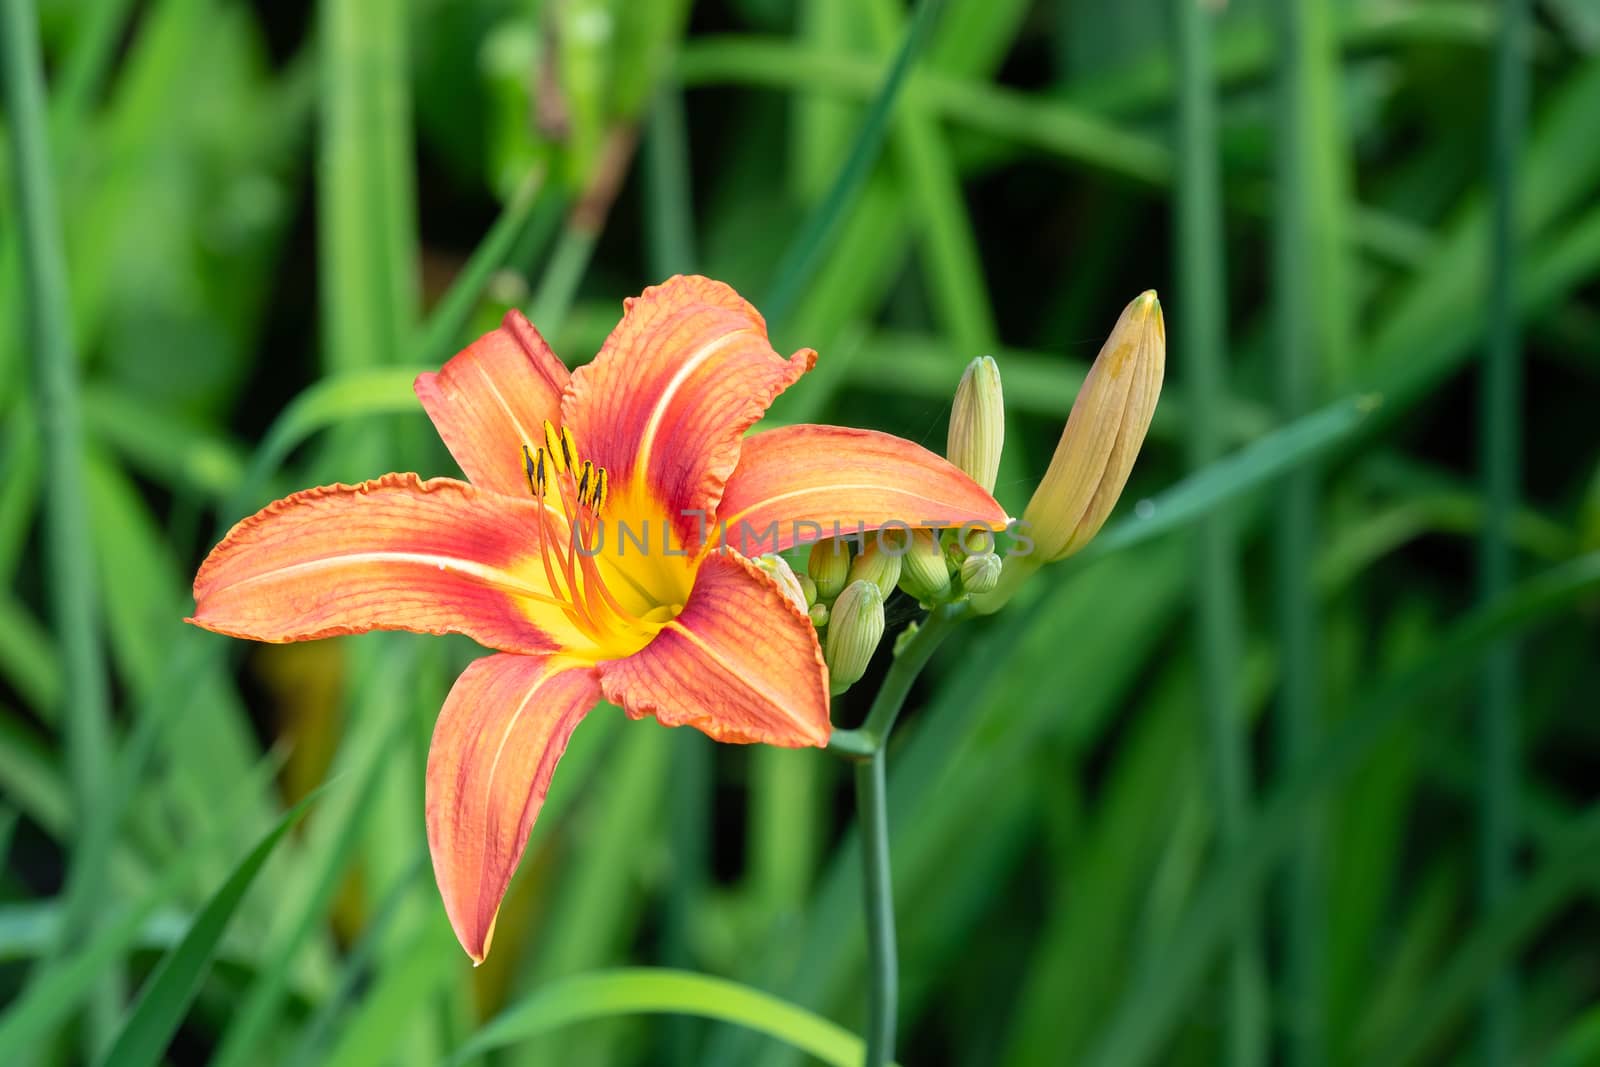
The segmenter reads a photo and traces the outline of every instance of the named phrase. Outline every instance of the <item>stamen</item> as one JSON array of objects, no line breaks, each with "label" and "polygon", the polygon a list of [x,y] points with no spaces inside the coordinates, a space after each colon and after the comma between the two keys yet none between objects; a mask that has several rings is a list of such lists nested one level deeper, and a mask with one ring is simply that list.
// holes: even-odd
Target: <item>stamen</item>
[{"label": "stamen", "polygon": [[576,495],[580,506],[584,506],[588,503],[590,485],[594,467],[590,461],[584,461],[581,474],[577,482]]},{"label": "stamen", "polygon": [[[572,569],[571,553],[563,550],[559,539],[554,535],[553,522],[545,503],[544,449],[540,449],[534,469],[537,488],[536,498],[539,508],[540,556],[551,591],[558,594],[565,593],[566,600],[561,603],[563,609],[576,626],[591,632],[598,628],[592,615],[582,597]],[[566,588],[557,578],[549,556],[553,550],[566,571]]]},{"label": "stamen", "polygon": [[[585,544],[581,526],[581,512],[570,491],[571,479],[557,475],[556,482],[567,521],[569,536],[576,538],[576,544],[564,546],[563,557],[563,564],[569,587],[575,600],[584,600],[585,596],[577,581],[574,556],[582,557],[586,554],[577,551],[577,544]],[[558,463],[563,462],[552,455],[552,461]],[[586,603],[583,609],[588,613]]]},{"label": "stamen", "polygon": [[522,449],[525,473],[530,493],[538,495],[540,489],[536,486],[535,475],[535,463],[532,453],[527,444],[523,444]]},{"label": "stamen", "polygon": [[561,444],[564,460],[568,469],[576,469],[576,465],[579,454],[576,442],[571,432],[567,427],[563,426],[561,430]]},{"label": "stamen", "polygon": [[560,480],[564,501],[568,515],[573,516],[574,528],[585,551],[575,551],[569,555],[569,577],[571,573],[572,555],[576,556],[584,574],[583,594],[593,604],[592,598],[597,595],[625,625],[642,625],[642,620],[618,602],[605,584],[594,558],[595,552],[588,550],[599,521],[592,513],[579,509],[593,471],[593,463],[586,463],[579,482],[574,486],[578,500],[567,498],[567,479]]},{"label": "stamen", "polygon": [[547,419],[543,424],[546,450],[550,453],[552,461],[555,465],[557,474],[564,473],[570,466],[570,459],[564,447],[565,441],[557,432],[551,421]]},{"label": "stamen", "polygon": [[[536,594],[537,599],[560,607],[573,623],[598,639],[647,625],[642,618],[622,605],[607,587],[591,549],[601,522],[598,512],[605,506],[609,491],[609,472],[590,461],[579,462],[574,436],[563,427],[559,432],[550,420],[544,420],[545,447],[536,449],[522,445],[524,473],[539,506],[540,557],[553,597]],[[556,534],[556,521],[546,502],[549,486],[546,455],[555,468],[554,476],[571,545],[565,545]],[[619,572],[619,576],[638,588],[629,575]],[[607,611],[596,611],[602,600]]]}]

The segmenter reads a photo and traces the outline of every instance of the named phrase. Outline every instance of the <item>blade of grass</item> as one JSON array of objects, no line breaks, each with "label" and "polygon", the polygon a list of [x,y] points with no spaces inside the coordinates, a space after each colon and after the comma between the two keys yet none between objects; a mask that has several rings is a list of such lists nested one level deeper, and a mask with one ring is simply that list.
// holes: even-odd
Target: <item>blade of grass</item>
[{"label": "blade of grass", "polygon": [[[0,75],[3,79],[27,304],[28,345],[34,356],[34,383],[45,467],[44,541],[52,622],[60,637],[63,671],[63,726],[79,824],[85,831],[72,855],[63,932],[79,940],[95,925],[94,893],[103,882],[109,848],[107,835],[86,832],[107,814],[100,800],[111,762],[109,699],[87,501],[78,390],[78,359],[72,331],[67,272],[46,123],[46,97],[33,0],[6,3],[0,20]],[[94,1022],[102,1026],[117,995],[116,980],[109,971]]]},{"label": "blade of grass", "polygon": [[592,257],[600,233],[589,228],[576,225],[570,222],[562,228],[539,285],[528,307],[528,316],[544,334],[556,336],[564,326],[567,315],[576,296],[577,289]]},{"label": "blade of grass", "polygon": [[[1488,45],[1494,37],[1494,22],[1481,4],[1456,0],[1412,5],[1337,5],[1335,29],[1345,50],[1353,52],[1408,45],[1435,46],[1449,44],[1478,48]],[[1074,81],[1065,88],[1071,101],[1105,115],[1132,114],[1158,106],[1175,92],[1179,72],[1166,56],[1152,52],[1148,58]],[[1275,61],[1275,43],[1263,19],[1234,19],[1217,38],[1217,75],[1224,88],[1243,87],[1269,71]]]},{"label": "blade of grass", "polygon": [[1133,515],[1113,523],[1080,552],[1055,570],[1063,577],[1077,568],[1073,561],[1087,562],[1177,529],[1255,489],[1281,477],[1307,461],[1325,454],[1356,436],[1381,405],[1377,397],[1365,396],[1336,402],[1292,422],[1186,478],[1156,496],[1136,502]]},{"label": "blade of grass", "polygon": [[[908,78],[906,97],[918,100],[930,113],[991,135],[1039,146],[1050,145],[1056,152],[1100,168],[1156,184],[1170,174],[1171,156],[1159,143],[1131,134],[1077,107],[1038,100],[1034,95],[992,86],[982,81],[922,70]],[[784,40],[732,35],[703,37],[689,43],[679,57],[678,74],[687,87],[730,82],[774,88],[825,90],[835,94],[862,97],[881,91],[887,80],[881,64],[840,53],[804,48]]]},{"label": "blade of grass", "polygon": [[652,276],[660,279],[694,270],[698,258],[696,250],[690,150],[682,94],[676,87],[668,87],[659,92],[649,114],[644,146],[645,179],[648,204],[646,238]]},{"label": "blade of grass", "polygon": [[14,831],[20,815],[19,811],[8,804],[0,804],[0,870],[4,870],[9,857]]},{"label": "blade of grass", "polygon": [[182,941],[164,956],[146,984],[110,1049],[98,1061],[108,1067],[152,1067],[157,1064],[209,971],[215,952],[229,923],[260,870],[284,835],[299,821],[321,791],[310,794],[285,813],[276,826],[257,843],[197,915]]},{"label": "blade of grass", "polygon": [[[928,284],[938,319],[958,348],[951,370],[955,375],[969,358],[992,351],[998,338],[978,252],[977,241],[965,204],[961,182],[941,129],[922,105],[908,94],[900,103],[891,133],[902,183],[909,186],[922,232]],[[903,17],[895,0],[869,0],[867,13],[881,46],[887,49],[902,30]]]},{"label": "blade of grass", "polygon": [[[1199,800],[1202,791],[1179,789],[1178,784],[1204,778],[1195,744],[1194,695],[1199,680],[1188,656],[1179,667],[1162,673],[1153,691],[1141,700],[1137,720],[1130,723],[1104,779],[1081,804],[1092,809],[1079,833],[1059,845],[1062,863],[1077,872],[1074,892],[1057,898],[1037,931],[1024,974],[1017,1011],[998,1062],[1008,1067],[1042,1067],[1079,1061],[1098,1021],[1114,1003],[1116,985],[1131,973],[1140,936],[1152,936],[1139,921],[1140,896],[1153,884],[1162,846],[1174,825],[1186,818],[1179,806],[1187,799]],[[1085,973],[1097,976],[1092,984],[1080,981]]]},{"label": "blade of grass", "polygon": [[460,949],[448,924],[437,911],[427,917],[409,939],[399,942],[394,957],[376,971],[374,983],[345,1022],[336,1044],[322,1062],[323,1067],[376,1067],[402,1058],[405,1039],[417,1022],[422,1005],[430,1004],[443,987],[455,979],[452,966],[460,966]]},{"label": "blade of grass", "polygon": [[[796,201],[812,206],[825,195],[828,184],[849,147],[859,109],[827,92],[796,92],[793,97],[787,173]],[[863,27],[854,0],[812,0],[797,9],[795,36],[808,47],[829,54],[847,53],[860,47]],[[696,47],[691,40],[686,46]]]},{"label": "blade of grass", "polygon": [[[322,0],[318,7],[319,57],[322,91],[316,179],[322,361],[331,370],[370,370],[400,358],[413,336],[418,286],[411,162],[405,7],[378,0]],[[317,465],[317,480],[355,482],[384,467],[372,426],[336,432]]]},{"label": "blade of grass", "polygon": [[557,198],[556,186],[546,182],[543,170],[528,176],[519,184],[493,225],[476,247],[468,261],[430,312],[411,350],[412,362],[419,364],[442,363],[454,350],[478,300],[494,273],[502,268],[532,227],[540,212]]},{"label": "blade of grass", "polygon": [[[851,385],[872,387],[886,393],[948,402],[952,389],[947,341],[932,334],[881,331],[868,335],[861,348],[869,357],[850,361],[847,378]],[[1042,417],[1058,425],[1080,389],[1089,366],[1058,354],[1001,346],[991,351],[1003,370],[1008,415],[1024,414]],[[1228,444],[1243,443],[1271,429],[1276,422],[1270,410],[1244,397],[1229,394],[1218,401],[1225,406],[1215,416]],[[1153,437],[1169,439],[1186,432],[1191,411],[1186,396],[1175,393],[1163,396],[1149,430]]]},{"label": "blade of grass", "polygon": [[[1517,295],[1521,315],[1548,306],[1593,273],[1600,256],[1600,213],[1592,210],[1563,226],[1555,226],[1562,216],[1590,203],[1585,198],[1600,173],[1600,140],[1592,136],[1593,116],[1600,105],[1600,59],[1590,59],[1551,91],[1517,163],[1518,233],[1522,238],[1541,237],[1523,265]],[[1489,211],[1476,189],[1466,200],[1458,222],[1441,237],[1437,261],[1451,263],[1453,269],[1418,273],[1373,333],[1362,381],[1393,399],[1390,418],[1408,410],[1472,353],[1485,328],[1486,262],[1480,251],[1489,240]]]},{"label": "blade of grass", "polygon": [[[1518,952],[1547,929],[1549,921],[1595,880],[1594,855],[1600,844],[1600,814],[1592,813],[1582,817],[1563,834],[1564,839],[1534,874],[1516,887],[1507,889],[1492,908],[1481,911],[1468,937],[1457,949],[1450,962],[1434,977],[1422,1002],[1407,1013],[1402,1029],[1384,1044],[1383,1054],[1366,1061],[1400,1065],[1419,1061],[1433,1048],[1447,1027],[1472,1010],[1474,998],[1488,994]],[[1486,1026],[1486,1037],[1494,1031]]]},{"label": "blade of grass", "polygon": [[412,199],[404,8],[379,0],[325,0],[320,5],[320,47],[323,93],[317,181],[320,212],[319,239],[322,291],[323,355],[326,365],[335,369],[367,368],[396,358],[405,348],[416,307],[416,259]]},{"label": "blade of grass", "polygon": [[[1328,14],[1323,0],[1287,0],[1274,6],[1274,32],[1279,61],[1276,84],[1274,206],[1272,257],[1277,403],[1281,418],[1294,419],[1309,411],[1329,368],[1347,356],[1331,337],[1330,321],[1344,312],[1316,299],[1337,277],[1338,240],[1322,229],[1321,214],[1342,206],[1338,197],[1326,194],[1321,161],[1328,136]],[[1305,463],[1287,475],[1276,503],[1272,537],[1274,625],[1281,638],[1283,659],[1277,715],[1276,769],[1280,779],[1315,749],[1323,718],[1318,606],[1311,579],[1318,538],[1320,482],[1319,464]],[[1305,822],[1283,886],[1281,907],[1288,1062],[1295,1067],[1316,1067],[1325,1060],[1325,1012],[1326,904],[1323,818],[1314,812]]]},{"label": "blade of grass", "polygon": [[267,482],[294,449],[318,432],[365,416],[416,413],[421,410],[411,385],[419,373],[437,369],[435,365],[356,370],[330,375],[304,388],[275,418],[252,457],[244,477],[222,514],[228,516],[247,514],[257,506],[267,490]]},{"label": "blade of grass", "polygon": [[61,141],[70,141],[77,132],[73,127],[82,121],[111,71],[129,12],[133,5],[132,0],[101,0],[86,6],[85,16],[63,63],[59,84],[52,106],[52,115]]},{"label": "blade of grass", "polygon": [[239,834],[239,821],[252,813],[251,805],[262,785],[278,770],[278,760],[269,758],[256,768],[235,793],[221,799],[219,824],[228,828],[194,843],[178,860],[162,869],[159,876],[136,900],[115,908],[75,952],[46,968],[0,1015],[0,1049],[25,1049],[42,1040],[76,1010],[109,968],[115,965],[138,938],[157,909],[171,901],[211,851]]},{"label": "blade of grass", "polygon": [[294,1047],[282,1061],[288,1067],[301,1067],[316,1062],[323,1045],[332,1032],[336,1021],[347,1005],[354,1000],[361,980],[369,975],[380,946],[410,895],[417,889],[432,884],[423,876],[430,871],[427,852],[423,849],[419,851],[411,866],[381,896],[370,921],[344,959],[333,987],[318,1003],[315,1012],[302,1029]]},{"label": "blade of grass", "polygon": [[1566,1030],[1545,1063],[1545,1067],[1582,1067],[1600,1060],[1600,1007],[1590,1009]]},{"label": "blade of grass", "polygon": [[[542,937],[539,952],[529,959],[535,987],[555,979],[623,959],[641,918],[641,902],[638,842],[657,839],[670,785],[674,782],[671,763],[676,738],[660,730],[625,730],[605,764],[617,784],[590,798],[587,806],[593,832],[584,835],[581,848],[568,855],[552,910],[563,918]],[[545,1051],[557,1062],[615,1062],[618,1053],[603,1034],[565,1035]]]},{"label": "blade of grass", "polygon": [[[912,221],[908,207],[886,168],[874,172],[849,212],[828,260],[831,268],[815,274],[790,322],[773,333],[833,354],[811,373],[807,390],[791,390],[777,399],[768,416],[778,421],[816,421],[842,382],[861,333],[860,323],[876,316],[895,283],[909,249]],[[1018,0],[967,0],[957,3],[941,20],[941,32],[930,46],[924,63],[928,68],[971,77],[987,77],[995,71],[1022,30],[1029,7]],[[875,72],[867,92],[877,89],[881,79]],[[823,87],[820,78],[806,84]]]},{"label": "blade of grass", "polygon": [[576,297],[577,290],[587,270],[633,156],[638,132],[630,125],[619,125],[611,130],[604,143],[604,151],[592,169],[583,192],[578,198],[563,228],[540,284],[530,304],[529,316],[547,338],[559,335]]},{"label": "blade of grass", "polygon": [[[1190,468],[1196,471],[1217,460],[1226,446],[1220,420],[1229,390],[1226,358],[1225,271],[1212,40],[1213,14],[1196,0],[1175,0],[1180,83],[1177,95],[1179,172],[1176,186],[1179,350],[1186,355],[1190,410],[1187,444]],[[1198,690],[1204,711],[1220,844],[1226,856],[1238,848],[1248,817],[1252,790],[1248,730],[1240,699],[1241,613],[1236,534],[1231,516],[1219,509],[1202,518],[1195,526],[1195,624],[1201,659]],[[1261,929],[1252,917],[1259,909],[1254,898],[1240,897],[1236,939],[1230,956],[1225,1062],[1240,1066],[1265,1064],[1270,1042]]]},{"label": "blade of grass", "polygon": [[319,921],[324,921],[340,879],[353,855],[366,816],[370,814],[375,788],[386,757],[398,748],[403,730],[411,724],[405,713],[399,713],[384,731],[351,731],[346,738],[345,766],[352,782],[343,810],[321,814],[334,817],[330,827],[316,826],[321,848],[318,868],[302,874],[311,886],[299,902],[299,913],[277,944],[271,947],[248,994],[234,1003],[229,1024],[210,1060],[211,1067],[231,1067],[245,1063],[261,1047],[267,1028],[273,1025],[289,986],[296,955]]},{"label": "blade of grass", "polygon": [[[1511,528],[1519,497],[1521,376],[1516,290],[1518,284],[1517,161],[1521,152],[1529,89],[1525,48],[1528,17],[1526,0],[1502,0],[1494,66],[1488,307],[1489,329],[1481,386],[1479,456],[1486,510],[1478,551],[1478,600],[1491,604],[1510,587],[1515,573]],[[1518,648],[1509,639],[1487,649],[1480,681],[1478,733],[1482,764],[1479,799],[1478,905],[1486,917],[1496,914],[1512,891],[1519,828]],[[1481,1050],[1487,1067],[1505,1067],[1513,1061],[1517,1040],[1517,978],[1512,959],[1503,959],[1484,988]]]},{"label": "blade of grass", "polygon": [[42,465],[35,421],[28,406],[18,403],[16,411],[6,414],[10,431],[6,445],[4,464],[0,464],[0,582],[10,585],[22,556],[38,504]]},{"label": "blade of grass", "polygon": [[92,386],[85,388],[82,399],[86,426],[97,441],[115,448],[128,465],[178,491],[187,490],[218,500],[241,480],[245,459],[231,441],[171,414],[142,404],[125,390]]},{"label": "blade of grass", "polygon": [[0,784],[8,800],[46,832],[59,839],[66,835],[72,819],[70,789],[44,740],[18,721],[17,713],[0,703]]},{"label": "blade of grass", "polygon": [[1211,959],[1227,937],[1238,915],[1232,901],[1256,889],[1274,866],[1292,853],[1307,815],[1313,813],[1326,794],[1360,765],[1366,754],[1399,723],[1449,706],[1436,700],[1440,693],[1469,675],[1483,650],[1508,634],[1521,632],[1567,609],[1600,586],[1600,553],[1590,553],[1519,583],[1491,605],[1478,608],[1446,631],[1422,661],[1377,685],[1304,760],[1262,806],[1238,855],[1220,867],[1199,891],[1187,919],[1159,963],[1136,982],[1106,1026],[1088,1063],[1095,1067],[1132,1067],[1152,1061],[1161,1051],[1183,1011],[1204,980]]},{"label": "blade of grass", "polygon": [[852,146],[826,195],[812,211],[778,264],[775,281],[761,305],[768,320],[781,323],[792,311],[829,248],[837,230],[866,181],[877,158],[897,97],[916,59],[930,37],[944,0],[922,0],[890,67],[856,133]]},{"label": "blade of grass", "polygon": [[769,1036],[837,1067],[857,1067],[864,1051],[861,1040],[826,1019],[755,989],[720,978],[664,969],[634,968],[573,976],[545,986],[488,1023],[446,1063],[452,1067],[487,1053],[574,1023],[621,1014],[683,1013],[736,1024]]},{"label": "blade of grass", "polygon": [[[920,72],[912,76],[905,95],[938,116],[1008,144],[1019,145],[1155,188],[1172,181],[1175,162],[1165,145],[1142,134],[1130,131],[1070,102],[940,73]],[[686,85],[730,82],[791,90],[827,91],[841,96],[864,97],[879,84],[880,69],[870,61],[763,38],[733,35],[702,38],[685,50],[679,72]],[[1349,228],[1340,238],[1380,259],[1416,270],[1431,262],[1432,235],[1400,216],[1353,202],[1348,209]],[[1241,207],[1256,215],[1269,214],[1269,191],[1256,183],[1232,183],[1225,192]]]},{"label": "blade of grass", "polygon": [[63,678],[60,656],[51,635],[26,607],[10,595],[0,593],[0,675],[27,703],[43,721],[55,725],[60,718]]}]

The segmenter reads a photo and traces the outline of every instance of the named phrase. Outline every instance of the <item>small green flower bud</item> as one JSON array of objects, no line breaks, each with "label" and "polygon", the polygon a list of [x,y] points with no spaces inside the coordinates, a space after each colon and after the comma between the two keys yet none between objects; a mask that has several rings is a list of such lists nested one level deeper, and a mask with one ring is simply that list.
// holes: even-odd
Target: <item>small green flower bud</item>
[{"label": "small green flower bud", "polygon": [[900,588],[920,602],[930,602],[943,596],[949,589],[950,570],[943,551],[932,531],[925,529],[914,530],[909,546],[901,561]]},{"label": "small green flower bud", "polygon": [[808,607],[815,604],[818,599],[818,591],[815,581],[807,574],[801,574],[797,577]]},{"label": "small green flower bud", "polygon": [[849,569],[848,578],[849,582],[870,581],[877,586],[883,599],[892,594],[900,578],[902,567],[901,549],[893,544],[890,537],[886,535],[883,542],[888,548],[879,544],[877,538],[869,539],[866,549],[856,556]]},{"label": "small green flower bud", "polygon": [[819,541],[812,546],[808,560],[807,574],[815,581],[819,600],[831,601],[841,593],[847,583],[851,562],[849,543],[839,539],[830,538]]},{"label": "small green flower bud", "polygon": [[965,370],[955,394],[947,437],[947,458],[987,491],[993,490],[1001,457],[1004,438],[1004,407],[1000,375],[994,358],[986,355],[973,360]]},{"label": "small green flower bud", "polygon": [[843,692],[863,676],[884,633],[885,623],[882,593],[873,581],[852,581],[840,595],[832,608],[825,643],[825,656],[830,672],[831,692],[835,695]]},{"label": "small green flower bud", "polygon": [[828,605],[821,603],[813,603],[808,612],[809,617],[815,629],[820,630],[827,625],[830,615]]},{"label": "small green flower bud", "polygon": [[806,612],[809,606],[801,583],[787,562],[780,556],[768,554],[760,557],[754,561],[758,567],[773,577],[781,590],[801,612]]},{"label": "small green flower bud", "polygon": [[990,552],[968,556],[961,566],[962,586],[970,593],[982,594],[992,591],[998,584],[1003,566],[1003,562],[997,554]]}]

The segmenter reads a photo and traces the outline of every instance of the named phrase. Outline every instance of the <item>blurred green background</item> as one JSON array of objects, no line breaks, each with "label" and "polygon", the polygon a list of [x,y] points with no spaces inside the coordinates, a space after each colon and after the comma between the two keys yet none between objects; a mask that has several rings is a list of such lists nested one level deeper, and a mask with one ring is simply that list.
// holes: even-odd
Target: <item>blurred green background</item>
[{"label": "blurred green background", "polygon": [[[410,380],[519,305],[571,364],[590,358],[631,293],[680,270],[726,279],[766,312],[777,348],[817,347],[822,358],[771,417],[878,427],[942,448],[951,392],[971,356],[997,355],[1010,402],[1000,501],[1020,514],[1088,364],[1125,301],[1149,286],[1161,291],[1170,344],[1166,393],[1127,496],[1100,543],[946,646],[915,694],[889,757],[905,1064],[1600,1064],[1600,663],[1600,11],[1592,2],[948,0],[913,12],[904,0],[323,0],[39,0],[4,0],[5,153],[0,248],[0,1062],[268,1064],[792,1064],[805,1057],[750,1025],[846,1060],[849,1040],[816,1019],[726,986],[611,968],[667,965],[739,982],[859,1033],[864,1017],[864,944],[848,766],[824,753],[736,749],[597,710],[563,762],[482,970],[472,971],[446,925],[425,855],[421,774],[433,718],[471,643],[394,634],[268,648],[186,628],[193,568],[228,524],[294,488],[403,470],[457,474],[410,393]],[[836,725],[856,723],[882,665],[834,708]],[[48,102],[28,92],[34,50],[42,54]]]}]

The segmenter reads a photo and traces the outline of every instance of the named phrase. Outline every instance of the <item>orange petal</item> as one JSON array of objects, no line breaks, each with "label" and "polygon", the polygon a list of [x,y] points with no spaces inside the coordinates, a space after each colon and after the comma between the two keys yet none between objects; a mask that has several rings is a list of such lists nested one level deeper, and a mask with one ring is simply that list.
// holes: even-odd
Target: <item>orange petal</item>
[{"label": "orange petal", "polygon": [[542,421],[558,419],[561,395],[571,375],[542,337],[517,309],[506,313],[500,328],[486,334],[450,360],[439,372],[419,374],[413,387],[442,439],[472,485],[512,495],[527,496],[520,446],[543,442]]},{"label": "orange petal", "polygon": [[736,553],[711,553],[702,560],[687,606],[641,651],[627,658],[600,664],[605,695],[635,719],[650,715],[667,726],[692,725],[718,741],[798,747],[826,745],[829,734],[827,673],[813,626],[770,576]]},{"label": "orange petal", "polygon": [[782,390],[813,365],[816,354],[808,348],[785,360],[769,344],[763,317],[727,285],[701,277],[677,276],[625,303],[625,315],[592,363],[575,371],[562,402],[563,417],[585,458],[607,469],[614,493],[659,502],[678,527],[687,545],[700,523],[681,512],[698,511],[709,519],[739,458],[741,438]]},{"label": "orange petal", "polygon": [[436,879],[448,916],[460,943],[475,963],[481,963],[489,951],[498,910],[549,788],[552,774],[574,728],[599,699],[600,688],[594,667],[574,667],[557,657],[498,654],[473,661],[453,685],[435,726],[426,770],[426,816],[428,840]]},{"label": "orange petal", "polygon": [[535,502],[504,497],[449,479],[420,480],[415,474],[391,474],[358,486],[338,485],[307,490],[274,503],[236,525],[206,559],[195,579],[196,612],[189,621],[220,634],[280,643],[383,629],[466,634],[488,647],[517,652],[548,652],[564,641],[561,612],[535,602],[550,591],[537,560],[538,512]]},{"label": "orange petal", "polygon": [[741,459],[724,492],[718,522],[726,525],[726,542],[751,554],[781,551],[808,540],[872,530],[897,522],[911,526],[957,526],[973,522],[1001,529],[1008,521],[1004,511],[990,494],[950,462],[909,441],[881,432],[820,425],[796,425],[753,434],[744,443]]}]

